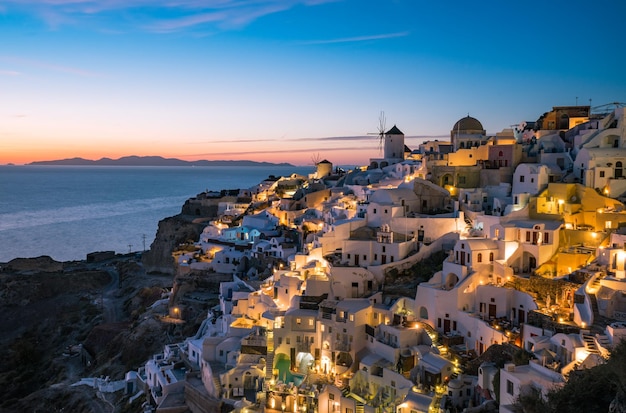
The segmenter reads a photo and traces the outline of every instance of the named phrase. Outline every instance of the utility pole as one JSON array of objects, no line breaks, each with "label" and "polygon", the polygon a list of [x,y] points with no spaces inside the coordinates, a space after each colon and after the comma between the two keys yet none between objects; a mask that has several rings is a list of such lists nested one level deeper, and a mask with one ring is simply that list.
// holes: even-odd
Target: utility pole
[{"label": "utility pole", "polygon": [[129,255],[132,251],[132,244],[128,244],[129,250]]}]

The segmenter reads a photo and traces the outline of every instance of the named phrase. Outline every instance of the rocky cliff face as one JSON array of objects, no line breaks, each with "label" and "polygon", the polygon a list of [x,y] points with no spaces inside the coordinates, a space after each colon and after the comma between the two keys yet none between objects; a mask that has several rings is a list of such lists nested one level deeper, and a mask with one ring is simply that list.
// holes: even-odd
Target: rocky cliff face
[{"label": "rocky cliff face", "polygon": [[147,272],[152,273],[175,274],[175,267],[172,253],[180,244],[190,240],[194,242],[198,240],[200,235],[206,224],[194,222],[194,217],[182,214],[160,220],[156,237],[149,250],[143,254],[142,262]]}]

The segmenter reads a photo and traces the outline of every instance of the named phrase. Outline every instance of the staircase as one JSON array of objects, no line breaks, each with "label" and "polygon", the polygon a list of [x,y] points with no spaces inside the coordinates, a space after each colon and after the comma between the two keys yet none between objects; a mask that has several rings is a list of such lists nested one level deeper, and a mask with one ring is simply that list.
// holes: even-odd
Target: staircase
[{"label": "staircase", "polygon": [[595,339],[593,335],[589,334],[582,333],[582,336],[585,347],[590,354],[600,354],[600,352],[596,344]]},{"label": "staircase", "polygon": [[609,349],[611,345],[611,344],[607,335],[603,334],[596,334],[596,339],[600,346],[606,349]]},{"label": "staircase", "polygon": [[592,283],[587,286],[587,290],[591,293],[596,293],[600,287],[601,285],[601,280],[607,275],[603,274],[605,275],[600,275],[593,280]]},{"label": "staircase", "polygon": [[266,364],[265,368],[266,370],[264,384],[264,390],[267,391],[269,390],[270,381],[273,379],[274,352],[274,347],[273,330],[268,329],[266,333],[266,349],[267,347]]},{"label": "staircase", "polygon": [[599,312],[596,294],[587,294],[590,299],[591,306],[593,313],[593,325],[588,327],[593,331],[600,334],[604,334],[606,326],[612,322],[612,320],[606,317],[601,315]]},{"label": "staircase", "polygon": [[213,375],[213,379],[214,385],[216,389],[218,398],[221,398],[222,394],[222,388],[221,381],[219,375],[214,372]]},{"label": "staircase", "polygon": [[440,355],[444,356],[447,352],[447,348],[440,343],[439,338],[439,334],[433,327],[426,323],[422,322],[419,325],[423,328],[429,336],[432,342],[432,345],[439,350]]}]

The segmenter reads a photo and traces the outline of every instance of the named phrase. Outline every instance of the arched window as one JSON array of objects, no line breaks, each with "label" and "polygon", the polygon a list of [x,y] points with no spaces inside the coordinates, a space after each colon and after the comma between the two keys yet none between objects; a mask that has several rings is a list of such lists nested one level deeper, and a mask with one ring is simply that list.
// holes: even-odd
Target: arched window
[{"label": "arched window", "polygon": [[489,259],[490,262],[493,262],[494,258],[494,253],[492,252],[490,252]]},{"label": "arched window", "polygon": [[503,157],[503,151],[499,151],[499,156],[502,157]]},{"label": "arched window", "polygon": [[482,262],[482,253],[478,253],[477,258],[477,262],[480,263]]}]

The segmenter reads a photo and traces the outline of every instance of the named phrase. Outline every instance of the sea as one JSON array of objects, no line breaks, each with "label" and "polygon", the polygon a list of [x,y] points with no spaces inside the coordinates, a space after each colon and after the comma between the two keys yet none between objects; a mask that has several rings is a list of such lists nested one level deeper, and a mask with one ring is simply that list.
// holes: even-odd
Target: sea
[{"label": "sea", "polygon": [[0,263],[5,263],[15,258],[49,256],[58,261],[84,260],[89,252],[114,251],[118,253],[140,252],[148,249],[155,238],[159,220],[179,214],[185,201],[206,190],[239,189],[251,188],[271,175],[286,176],[295,173],[306,175],[314,172],[314,166],[170,166],[162,167],[140,166],[80,166],[0,165]]}]

